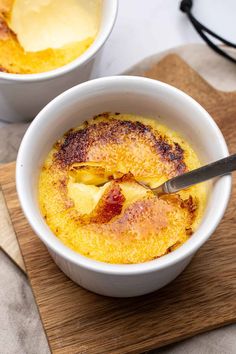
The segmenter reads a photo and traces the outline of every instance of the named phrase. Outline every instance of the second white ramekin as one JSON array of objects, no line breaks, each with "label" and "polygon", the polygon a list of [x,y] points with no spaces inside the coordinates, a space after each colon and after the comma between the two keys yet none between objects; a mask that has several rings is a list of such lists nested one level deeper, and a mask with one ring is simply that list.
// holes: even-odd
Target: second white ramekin
[{"label": "second white ramekin", "polygon": [[100,30],[93,44],[80,57],[68,64],[59,68],[48,72],[35,74],[13,74],[0,72],[0,120],[11,122],[16,122],[32,120],[41,109],[56,96],[71,87],[89,79],[96,56],[99,50],[104,44],[110,35],[116,19],[118,8],[118,0],[103,0],[103,6]]}]

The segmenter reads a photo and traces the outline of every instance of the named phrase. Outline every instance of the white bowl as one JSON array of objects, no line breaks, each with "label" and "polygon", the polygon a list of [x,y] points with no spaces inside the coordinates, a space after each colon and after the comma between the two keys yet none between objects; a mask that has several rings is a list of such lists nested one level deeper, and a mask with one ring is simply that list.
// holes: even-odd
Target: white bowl
[{"label": "white bowl", "polygon": [[50,230],[40,213],[37,197],[38,177],[43,162],[55,141],[63,135],[70,128],[78,125],[97,114],[106,111],[140,114],[146,116],[151,116],[182,134],[191,144],[201,159],[203,163],[208,163],[228,155],[228,150],[224,139],[218,127],[208,113],[193,99],[181,91],[166,84],[146,78],[127,76],[100,78],[75,86],[57,97],[42,110],[35,119],[24,136],[17,159],[16,174],[17,191],[25,215],[34,231],[46,246],[52,257],[61,270],[79,285],[99,294],[118,297],[127,297],[140,295],[154,291],[169,283],[181,273],[190,261],[195,253],[208,239],[219,223],[225,211],[230,196],[231,184],[231,176],[227,175],[215,181],[210,191],[206,210],[201,224],[198,229],[185,244],[175,251],[155,260],[144,263],[129,265],[108,264],[87,258],[73,251],[63,244]]},{"label": "white bowl", "polygon": [[0,104],[1,110],[0,115],[0,119],[9,122],[17,122],[21,121],[32,120],[39,111],[57,95],[74,86],[89,79],[91,73],[95,58],[99,50],[104,44],[110,35],[116,19],[118,8],[118,0],[103,0],[103,4],[100,29],[98,34],[93,44],[79,57],[70,63],[51,71],[35,74],[15,74],[0,72]]}]

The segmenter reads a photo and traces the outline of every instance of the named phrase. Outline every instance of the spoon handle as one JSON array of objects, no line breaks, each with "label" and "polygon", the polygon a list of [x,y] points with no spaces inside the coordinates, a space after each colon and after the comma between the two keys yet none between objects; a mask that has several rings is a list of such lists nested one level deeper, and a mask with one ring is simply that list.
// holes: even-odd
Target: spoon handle
[{"label": "spoon handle", "polygon": [[174,193],[180,190],[210,179],[214,177],[223,175],[231,172],[236,170],[236,153],[227,157],[212,163],[199,168],[179,176],[173,178],[169,180],[159,187],[159,191],[161,187],[163,193]]}]

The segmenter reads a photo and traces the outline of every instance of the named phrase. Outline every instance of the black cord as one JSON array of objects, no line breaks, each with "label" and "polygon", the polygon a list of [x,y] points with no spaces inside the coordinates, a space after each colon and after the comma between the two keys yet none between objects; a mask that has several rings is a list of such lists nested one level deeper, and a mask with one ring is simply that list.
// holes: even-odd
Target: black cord
[{"label": "black cord", "polygon": [[227,40],[226,40],[209,29],[198,21],[193,15],[191,11],[192,10],[193,2],[192,0],[182,0],[180,4],[180,10],[185,13],[188,17],[190,21],[198,33],[202,38],[208,45],[210,47],[220,55],[226,58],[232,62],[236,63],[236,59],[230,55],[211,41],[207,35],[203,32],[209,33],[208,34],[217,39],[228,46],[234,48],[236,48],[236,44],[233,43]]}]

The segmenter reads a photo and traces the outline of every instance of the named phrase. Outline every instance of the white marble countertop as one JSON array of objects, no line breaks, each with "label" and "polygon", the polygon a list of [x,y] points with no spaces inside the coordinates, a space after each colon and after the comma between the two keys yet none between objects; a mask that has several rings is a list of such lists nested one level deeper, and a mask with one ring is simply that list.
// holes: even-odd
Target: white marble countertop
[{"label": "white marble countertop", "polygon": [[[93,70],[93,77],[97,77],[118,74],[145,58],[156,53],[181,45],[193,43],[202,43],[201,39],[194,30],[184,14],[179,11],[179,1],[175,0],[120,0],[119,12],[116,24],[110,37]],[[0,353],[7,354],[45,354],[49,351],[29,285],[25,277],[1,251],[0,253]],[[180,343],[154,352],[161,354],[236,354],[236,324],[200,335]],[[235,19],[236,7],[236,0],[194,0],[194,12],[200,20],[229,40],[235,41],[236,27]],[[5,155],[8,159],[6,148],[9,137],[18,144],[23,131],[16,133],[13,126],[7,131],[0,128],[0,142],[3,147],[0,146],[0,161]],[[8,152],[15,156],[15,147],[10,146]],[[189,55],[185,50],[184,58],[188,59]],[[230,75],[231,79],[231,85],[234,80],[236,87],[236,81],[231,78],[236,76]],[[190,65],[195,64],[193,59]],[[195,46],[197,52],[199,47]]]},{"label": "white marble countertop", "polygon": [[[171,48],[190,43],[202,43],[202,40],[193,28],[186,16],[179,9],[180,0],[119,0],[119,12],[116,24],[111,35],[108,40],[101,56],[100,60],[97,64],[93,74],[97,77],[118,74],[140,61],[146,57]],[[236,8],[236,0],[193,0],[193,13],[201,22],[217,33],[221,34],[224,38],[232,41],[236,43],[236,24],[235,20]]]}]

